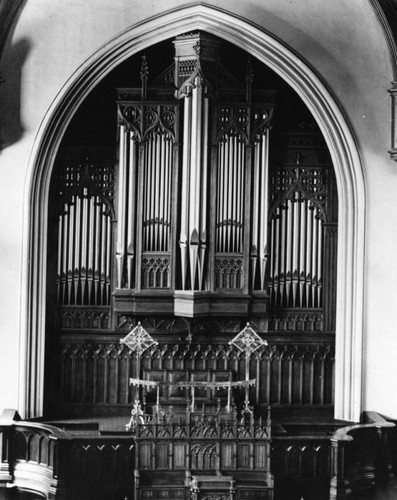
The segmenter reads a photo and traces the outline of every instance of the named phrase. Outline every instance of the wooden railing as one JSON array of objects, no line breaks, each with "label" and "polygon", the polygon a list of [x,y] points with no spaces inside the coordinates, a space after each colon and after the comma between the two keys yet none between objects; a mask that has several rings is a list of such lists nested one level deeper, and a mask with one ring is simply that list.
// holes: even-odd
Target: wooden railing
[{"label": "wooden railing", "polygon": [[6,409],[0,419],[0,498],[15,498],[14,493],[25,492],[50,500],[127,500],[132,498],[133,484],[134,442],[132,434],[115,435],[102,435],[97,431],[86,432],[82,431],[75,435],[52,426],[41,423],[20,421],[17,413]]},{"label": "wooden railing", "polygon": [[21,422],[16,412],[5,409],[0,420],[0,487],[10,487],[20,490],[32,491],[46,498],[54,497],[59,498],[63,495],[64,489],[62,478],[59,473],[63,467],[63,461],[59,454],[58,438],[64,438],[64,432],[52,426],[30,422]]},{"label": "wooden railing", "polygon": [[[135,441],[133,434],[123,433],[103,435],[96,429],[71,433],[43,423],[21,421],[15,411],[5,410],[0,419],[0,492],[28,491],[46,499],[79,500],[132,500],[134,487]],[[281,432],[277,432],[278,424],[272,437],[271,454],[271,469],[275,479],[275,499],[295,498],[291,493],[318,500],[355,500],[374,497],[380,489],[396,487],[393,464],[397,464],[397,426],[374,414],[365,414],[364,423],[337,429],[331,437],[334,428],[327,425],[285,425]]]},{"label": "wooden railing", "polygon": [[387,421],[375,413],[365,414],[367,423],[345,427],[337,430],[331,439],[331,470],[332,476],[330,486],[330,500],[337,500],[369,498],[373,498],[378,488],[383,488],[394,480],[392,464],[391,439],[395,431],[395,424]]}]

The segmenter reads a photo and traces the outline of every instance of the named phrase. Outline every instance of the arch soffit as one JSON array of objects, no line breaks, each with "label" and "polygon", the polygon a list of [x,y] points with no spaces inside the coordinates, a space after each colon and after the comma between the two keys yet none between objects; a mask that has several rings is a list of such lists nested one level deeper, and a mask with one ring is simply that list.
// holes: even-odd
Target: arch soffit
[{"label": "arch soffit", "polygon": [[197,30],[208,31],[238,46],[267,65],[277,73],[297,92],[313,114],[326,140],[333,162],[338,186],[339,208],[337,307],[335,406],[335,418],[358,421],[361,413],[362,351],[362,326],[364,270],[365,186],[358,149],[348,123],[334,97],[308,64],[281,42],[260,28],[229,13],[200,4],[195,6],[176,9],[151,18],[124,31],[97,52],[78,69],[65,84],[51,105],[40,126],[32,151],[28,172],[32,173],[25,186],[28,191],[25,222],[26,244],[23,262],[27,263],[25,271],[27,293],[24,306],[28,313],[21,329],[21,343],[20,364],[27,367],[27,372],[20,379],[20,407],[25,416],[41,415],[43,400],[45,324],[46,241],[47,207],[49,182],[58,146],[75,111],[96,84],[122,61],[149,46],[188,31]]}]

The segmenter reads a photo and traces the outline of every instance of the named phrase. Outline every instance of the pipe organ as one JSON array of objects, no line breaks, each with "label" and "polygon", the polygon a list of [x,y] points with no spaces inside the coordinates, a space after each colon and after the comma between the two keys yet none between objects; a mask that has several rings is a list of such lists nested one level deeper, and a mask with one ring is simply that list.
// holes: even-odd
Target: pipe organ
[{"label": "pipe organ", "polygon": [[[325,211],[321,198],[321,194],[324,190],[323,172],[319,169],[311,169],[297,165],[294,169],[276,171],[272,179],[271,213],[270,224],[272,246],[269,287],[271,288],[273,302],[276,307],[284,306],[297,308],[322,307],[322,294],[323,272],[322,258],[323,236],[323,225],[326,221]],[[282,184],[286,192],[282,194],[276,185]],[[310,192],[310,187],[314,187],[314,192]]]},{"label": "pipe organ", "polygon": [[316,143],[315,133],[300,131],[285,135],[289,138],[280,143],[280,132],[276,129],[277,140],[272,140],[276,91],[255,88],[252,64],[248,61],[244,83],[223,67],[220,41],[204,33],[187,33],[174,39],[175,61],[149,85],[149,64],[143,55],[140,75],[141,88],[117,88],[118,165],[95,162],[66,162],[59,175],[57,282],[57,303],[61,306],[111,307],[109,327],[128,315],[150,314],[191,318],[233,314],[238,317],[258,316],[265,328],[270,318],[270,329],[292,330],[299,321],[314,330],[333,330],[334,315],[337,207],[332,165],[321,157],[325,147]]},{"label": "pipe organ", "polygon": [[[179,37],[175,41],[175,64],[151,87],[147,85],[146,75],[148,68],[145,60],[142,69],[142,87],[138,89],[119,89],[118,109],[119,125],[119,173],[117,247],[117,288],[115,294],[115,308],[120,311],[131,306],[138,314],[151,291],[152,311],[159,313],[165,310],[180,316],[193,317],[225,311],[232,307],[241,315],[253,309],[263,314],[266,310],[267,292],[266,284],[268,219],[267,210],[269,131],[274,109],[274,91],[261,91],[260,98],[252,88],[252,68],[248,67],[245,86],[237,81],[219,62],[220,43],[209,36],[197,33]],[[134,290],[129,306],[126,297],[127,290]],[[163,86],[173,78],[173,88]]]},{"label": "pipe organ", "polygon": [[[174,39],[174,61],[156,77],[149,75],[150,60],[143,56],[141,68],[134,66],[141,86],[117,88],[117,123],[112,122],[112,155],[118,159],[103,161],[99,150],[83,161],[70,160],[72,149],[59,155],[53,177],[49,252],[52,288],[49,301],[53,362],[53,406],[61,393],[68,395],[63,408],[82,405],[111,407],[128,406],[133,395],[128,385],[129,376],[136,371],[137,361],[118,346],[116,336],[123,336],[139,322],[157,339],[166,356],[156,361],[155,369],[202,370],[209,362],[211,369],[226,370],[236,375],[244,369],[244,362],[227,351],[227,342],[249,321],[261,335],[266,332],[272,352],[255,354],[255,369],[249,376],[258,380],[256,388],[250,390],[250,400],[257,405],[301,406],[316,405],[327,408],[333,405],[333,349],[335,322],[337,226],[338,207],[334,174],[327,148],[318,128],[300,121],[289,128],[291,118],[281,85],[277,91],[260,89],[250,61],[244,76],[235,77],[223,64],[226,60],[221,41],[205,33],[187,33]],[[217,352],[210,361],[208,352]]]},{"label": "pipe organ", "polygon": [[114,185],[114,165],[94,165],[86,162],[81,164],[77,163],[70,163],[65,166],[60,176],[61,183],[60,196],[58,203],[58,245],[57,268],[57,299],[59,304],[70,306],[92,305],[96,306],[109,305],[111,296],[111,276],[113,240],[112,235],[112,221],[114,217],[113,201]]},{"label": "pipe organ", "polygon": [[310,142],[310,133],[292,134],[285,143],[271,141],[276,92],[272,90],[260,90],[255,87],[252,64],[248,61],[244,84],[222,66],[220,41],[204,33],[190,33],[174,39],[175,61],[149,85],[149,65],[143,55],[140,75],[141,88],[117,88],[118,164],[68,162],[60,169],[59,186],[57,281],[57,301],[60,306],[111,306],[111,326],[127,315],[161,314],[189,318],[227,315],[231,311],[238,317],[257,316],[265,326],[270,317],[271,329],[295,329],[290,325],[300,321],[310,325],[310,330],[332,330],[334,313],[336,240],[336,201],[332,166],[319,157],[320,145]]},{"label": "pipe organ", "polygon": [[118,182],[118,217],[116,255],[117,263],[117,288],[135,289],[171,289],[173,281],[171,271],[174,252],[173,243],[175,230],[173,225],[175,205],[173,201],[175,187],[174,180],[177,168],[177,142],[178,106],[174,103],[131,103],[127,101],[119,104],[119,150],[120,156]]}]

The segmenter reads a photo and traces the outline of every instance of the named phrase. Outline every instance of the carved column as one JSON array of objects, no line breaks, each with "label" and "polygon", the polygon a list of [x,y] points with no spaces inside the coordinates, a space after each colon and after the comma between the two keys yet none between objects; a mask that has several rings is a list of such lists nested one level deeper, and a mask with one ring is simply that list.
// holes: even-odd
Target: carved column
[{"label": "carved column", "polygon": [[353,438],[347,435],[343,439],[331,438],[331,469],[330,496],[330,500],[345,500],[351,497],[352,492],[350,486],[349,481],[345,476],[345,472],[349,465],[349,443]]}]

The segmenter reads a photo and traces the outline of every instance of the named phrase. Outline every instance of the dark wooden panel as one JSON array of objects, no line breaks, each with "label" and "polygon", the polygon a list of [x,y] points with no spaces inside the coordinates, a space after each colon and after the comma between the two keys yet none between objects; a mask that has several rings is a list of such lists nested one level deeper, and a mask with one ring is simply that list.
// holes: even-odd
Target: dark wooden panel
[{"label": "dark wooden panel", "polygon": [[[51,416],[57,413],[81,415],[98,413],[100,408],[114,414],[120,414],[119,408],[128,408],[139,395],[137,389],[129,386],[129,377],[136,377],[137,361],[136,356],[109,335],[94,343],[80,336],[66,337],[61,342],[52,344],[51,367],[48,372],[55,374],[48,381],[47,404]],[[312,338],[310,343],[294,344],[278,341],[271,344],[270,348],[263,349],[252,356],[250,367],[250,377],[258,380],[250,390],[249,399],[255,406],[266,408],[269,404],[273,407],[308,408],[332,408],[334,392],[334,346]],[[206,378],[211,371],[224,372],[226,380],[231,372],[233,380],[245,380],[245,355],[232,349],[226,344],[161,344],[156,348],[146,350],[141,359],[141,376],[150,372],[150,379],[163,381],[165,370],[185,377],[184,370],[188,370],[197,378]],[[164,389],[169,392],[164,397],[172,404],[183,404],[187,397],[187,391],[178,389]],[[202,389],[203,394],[216,400],[221,396],[220,392]],[[233,395],[237,403],[244,399],[244,390],[234,389]]]},{"label": "dark wooden panel", "polygon": [[274,436],[272,441],[271,460],[271,466],[275,481],[275,500],[291,500],[304,498],[310,500],[329,500],[329,488],[331,473],[330,450],[330,437],[309,436],[290,436],[282,437]]}]

